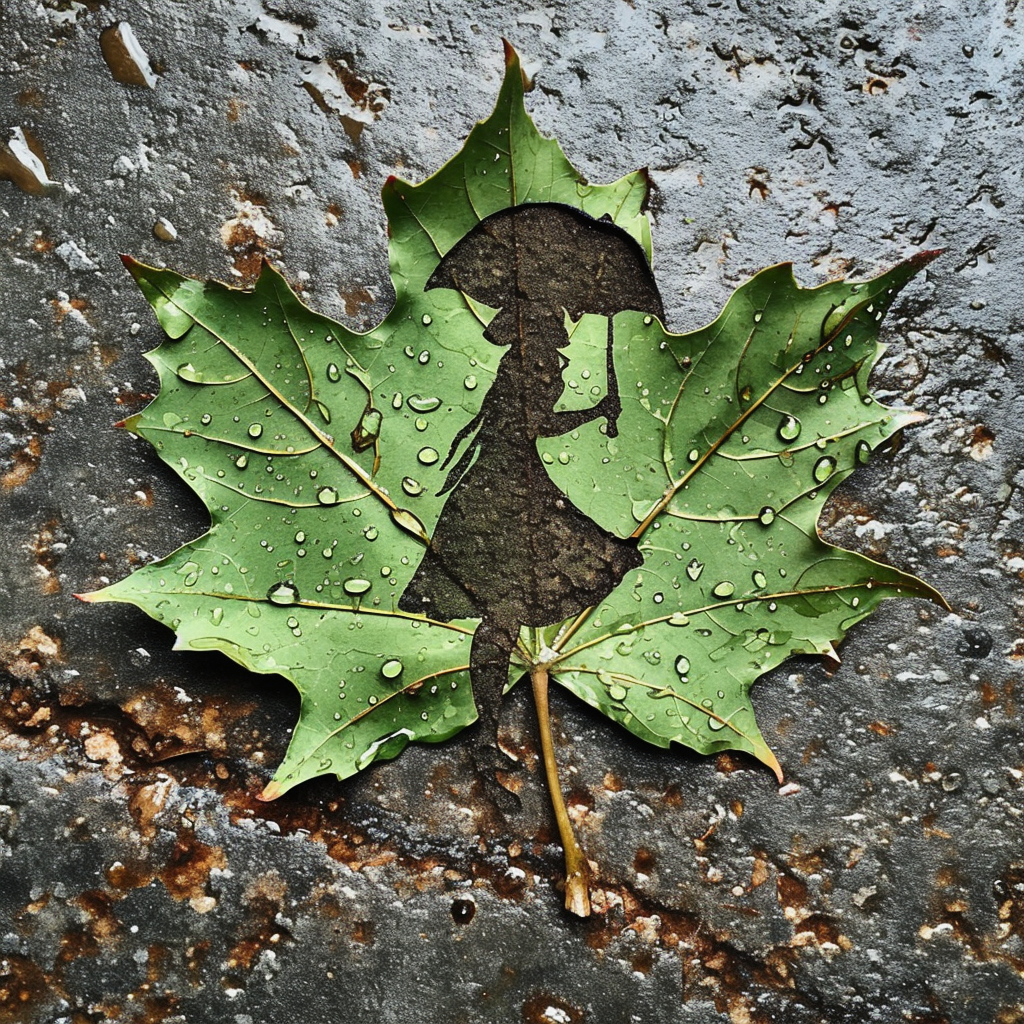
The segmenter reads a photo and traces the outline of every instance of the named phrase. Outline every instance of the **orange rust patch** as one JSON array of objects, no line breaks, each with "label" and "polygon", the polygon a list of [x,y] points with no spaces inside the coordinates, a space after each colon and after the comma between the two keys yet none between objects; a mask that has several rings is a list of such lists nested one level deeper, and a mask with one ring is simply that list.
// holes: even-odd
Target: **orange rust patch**
[{"label": "orange rust patch", "polygon": [[974,430],[969,445],[969,454],[975,461],[984,461],[990,457],[995,439],[995,435],[993,431],[983,424],[979,424]]},{"label": "orange rust patch", "polygon": [[346,291],[340,291],[339,293],[344,303],[346,315],[355,316],[364,305],[372,304],[376,298],[369,289],[360,286]]},{"label": "orange rust patch", "polygon": [[769,877],[769,865],[768,861],[758,854],[754,859],[754,864],[751,876],[751,888],[757,888],[766,882]]},{"label": "orange rust patch", "polygon": [[522,1004],[522,1024],[582,1024],[586,1018],[583,1010],[561,997],[542,991],[536,991]]},{"label": "orange rust patch", "polygon": [[644,847],[639,847],[635,854],[633,862],[634,872],[650,875],[656,867],[656,858],[653,852]]},{"label": "orange rust patch", "polygon": [[894,730],[892,726],[882,721],[876,721],[869,723],[868,728],[873,732],[881,736],[888,736],[892,734]]},{"label": "orange rust patch", "polygon": [[35,1009],[52,989],[43,971],[33,962],[27,958],[11,953],[0,958],[0,1018],[13,1024],[37,1019]]},{"label": "orange rust patch", "polygon": [[723,774],[731,774],[735,772],[743,770],[749,767],[748,763],[744,761],[743,755],[732,751],[726,751],[717,755],[715,759],[715,767],[717,771]]},{"label": "orange rust patch", "polygon": [[39,437],[31,437],[26,445],[15,452],[13,457],[14,465],[0,479],[0,484],[5,490],[10,490],[25,484],[38,468],[41,459],[42,445]]},{"label": "orange rust patch", "polygon": [[129,798],[128,808],[143,835],[151,837],[156,831],[154,821],[164,808],[170,795],[177,789],[177,784],[172,778],[166,776],[154,782],[138,788]]},{"label": "orange rust patch", "polygon": [[62,663],[61,647],[59,639],[51,637],[39,626],[33,626],[21,640],[15,643],[0,645],[0,665],[11,675],[20,680],[29,680],[35,678],[41,670],[49,665]]},{"label": "orange rust patch", "polygon": [[181,832],[167,865],[159,872],[158,876],[173,899],[182,900],[205,896],[210,874],[213,869],[226,867],[226,859],[222,850],[204,843],[188,832]]},{"label": "orange rust patch", "polygon": [[93,938],[99,943],[106,943],[116,939],[122,929],[122,924],[113,911],[114,898],[108,893],[98,890],[89,890],[80,894],[71,901],[86,913],[88,917],[87,927]]}]

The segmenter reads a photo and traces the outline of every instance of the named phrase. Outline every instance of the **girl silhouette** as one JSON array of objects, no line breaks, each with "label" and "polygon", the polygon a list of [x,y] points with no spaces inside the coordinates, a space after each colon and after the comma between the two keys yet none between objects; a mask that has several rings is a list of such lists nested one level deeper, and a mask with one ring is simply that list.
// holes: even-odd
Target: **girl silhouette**
[{"label": "girl silhouette", "polygon": [[[516,801],[492,775],[504,760],[496,745],[501,696],[521,627],[555,625],[602,601],[642,559],[634,540],[621,540],[586,516],[553,484],[537,452],[536,439],[560,435],[603,416],[612,437],[621,408],[613,366],[611,316],[626,308],[662,316],[661,301],[642,248],[622,229],[562,204],[545,203],[514,206],[484,219],[444,256],[425,288],[453,288],[499,310],[483,334],[488,341],[507,348],[478,415],[457,434],[442,468],[452,461],[462,443],[468,441],[438,494],[450,493],[422,561],[399,601],[399,608],[435,619],[480,618],[471,646],[470,675],[480,723],[476,758],[491,796],[503,808]],[[587,312],[608,316],[607,395],[590,410],[555,411],[564,388],[561,373],[567,362],[559,350],[568,342],[563,312],[575,319]]]}]

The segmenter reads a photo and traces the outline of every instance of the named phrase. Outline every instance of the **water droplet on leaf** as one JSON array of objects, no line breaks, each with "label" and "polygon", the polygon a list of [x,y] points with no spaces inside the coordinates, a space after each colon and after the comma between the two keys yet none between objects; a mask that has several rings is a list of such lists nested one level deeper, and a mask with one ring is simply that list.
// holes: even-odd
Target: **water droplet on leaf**
[{"label": "water droplet on leaf", "polygon": [[408,406],[416,412],[425,413],[431,412],[439,408],[442,403],[440,398],[436,397],[425,397],[418,394],[412,394],[407,400]]},{"label": "water droplet on leaf", "polygon": [[781,439],[788,442],[792,441],[798,438],[802,426],[799,420],[795,417],[790,415],[783,418],[778,427],[778,434]]},{"label": "water droplet on leaf", "polygon": [[837,467],[836,459],[831,456],[824,456],[818,459],[813,468],[813,476],[815,481],[819,483],[823,483],[831,477]]},{"label": "water droplet on leaf", "polygon": [[295,604],[299,601],[299,593],[297,588],[292,581],[288,580],[273,585],[267,592],[267,599],[273,604],[280,606],[287,606]]}]

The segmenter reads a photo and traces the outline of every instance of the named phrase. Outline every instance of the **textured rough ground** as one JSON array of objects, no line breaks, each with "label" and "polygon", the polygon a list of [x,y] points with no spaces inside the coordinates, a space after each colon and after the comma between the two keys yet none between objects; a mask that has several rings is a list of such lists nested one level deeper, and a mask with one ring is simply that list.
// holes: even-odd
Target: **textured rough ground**
[{"label": "textured rough ground", "polygon": [[[1024,873],[1019,672],[1024,653],[1020,247],[1021,27],[1014,0],[963,13],[956,4],[696,3],[678,11],[612,0],[580,5],[362,3],[351,14],[324,0],[151,3],[8,0],[0,16],[0,125],[36,139],[57,184],[37,195],[0,180],[0,361],[0,687],[0,1019],[19,1021],[229,1021],[238,1024],[302,1020],[523,1022],[1014,1022],[1024,1020]],[[156,379],[142,357],[159,332],[116,256],[121,251],[195,275],[245,282],[267,254],[318,309],[358,326],[376,322],[390,303],[379,187],[391,172],[417,180],[440,166],[492,104],[502,70],[501,35],[511,39],[535,76],[533,117],[596,182],[648,164],[655,185],[656,272],[674,330],[706,323],[748,273],[790,259],[803,282],[876,271],[924,247],[949,249],[906,294],[888,325],[889,350],[874,378],[885,397],[922,408],[932,419],[844,485],[827,518],[831,538],[922,575],[951,599],[952,615],[917,602],[890,603],[847,640],[841,667],[806,661],[763,679],[754,694],[766,737],[788,772],[786,789],[750,760],[647,750],[565,698],[555,705],[583,845],[601,866],[599,914],[585,923],[565,917],[554,889],[562,864],[543,796],[528,694],[515,693],[505,716],[508,742],[533,769],[520,816],[507,826],[484,818],[474,799],[469,740],[413,751],[344,785],[321,780],[267,806],[252,798],[283,751],[297,700],[283,683],[247,677],[223,659],[171,653],[170,634],[128,607],[81,607],[71,597],[179,544],[204,526],[196,504],[145,445],[109,427],[146,404]],[[157,73],[154,89],[118,80],[104,58],[99,33],[126,18]]]}]

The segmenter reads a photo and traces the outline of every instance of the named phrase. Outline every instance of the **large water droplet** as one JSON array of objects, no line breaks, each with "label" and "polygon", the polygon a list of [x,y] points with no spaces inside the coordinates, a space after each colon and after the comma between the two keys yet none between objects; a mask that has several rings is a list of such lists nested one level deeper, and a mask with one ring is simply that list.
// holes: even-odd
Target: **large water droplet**
[{"label": "large water droplet", "polygon": [[417,454],[418,461],[424,465],[433,465],[439,460],[439,454],[437,450],[429,446],[421,449]]},{"label": "large water droplet", "polygon": [[404,492],[408,495],[414,497],[421,495],[424,490],[423,484],[411,477],[406,476],[402,479],[401,484]]},{"label": "large water droplet", "polygon": [[334,383],[338,382],[341,377],[341,371],[336,363],[330,363],[326,369],[326,373],[329,380]]},{"label": "large water droplet", "polygon": [[240,454],[235,462],[236,468],[241,469],[246,469],[248,462],[248,455],[245,453]]},{"label": "large water droplet", "polygon": [[721,581],[713,588],[712,592],[713,596],[720,599],[724,599],[732,596],[735,591],[735,587],[733,583],[729,581]]},{"label": "large water droplet", "polygon": [[178,376],[186,381],[196,383],[202,383],[206,380],[203,373],[195,368],[191,361],[178,366],[177,371]]},{"label": "large water droplet", "polygon": [[252,423],[248,428],[248,435],[253,438],[258,438],[262,435],[263,429],[262,425],[258,423]]},{"label": "large water droplet", "polygon": [[398,678],[404,670],[404,666],[401,660],[396,658],[392,658],[384,662],[381,668],[381,674],[387,679],[392,680]]},{"label": "large water droplet", "polygon": [[464,387],[468,390],[473,390],[477,387],[478,383],[476,376],[472,374],[465,376],[464,383]]},{"label": "large water droplet", "polygon": [[813,468],[813,477],[816,482],[822,483],[829,479],[836,469],[836,459],[831,456],[824,456],[818,459]]},{"label": "large water droplet", "polygon": [[627,688],[618,683],[614,683],[607,689],[612,700],[621,701],[627,697],[628,693]]},{"label": "large water droplet", "polygon": [[338,491],[334,488],[329,486],[323,486],[317,493],[317,500],[321,505],[330,506],[338,503],[339,499]]},{"label": "large water droplet", "polygon": [[855,447],[855,459],[859,465],[865,465],[871,460],[872,454],[872,448],[868,441],[862,439],[858,441]]},{"label": "large water droplet", "polygon": [[689,578],[693,581],[697,581],[699,578],[704,568],[704,564],[693,558],[688,564],[686,568],[686,572]]},{"label": "large water droplet", "polygon": [[212,608],[210,615],[211,621],[214,626],[219,626],[223,620],[223,608],[219,606]]},{"label": "large water droplet", "polygon": [[424,313],[421,318],[421,321],[424,326],[430,326],[432,323],[432,317],[428,314]]},{"label": "large water droplet", "polygon": [[273,604],[280,606],[287,606],[295,604],[299,601],[299,592],[293,581],[287,580],[275,584],[267,591],[267,599]]},{"label": "large water droplet", "polygon": [[770,506],[765,505],[760,511],[758,515],[758,522],[764,526],[769,526],[775,521],[776,515],[776,510]]},{"label": "large water droplet", "polygon": [[408,397],[406,404],[416,412],[425,413],[431,412],[439,408],[442,403],[440,398],[436,397],[425,397],[418,394],[413,394]]},{"label": "large water droplet", "polygon": [[352,596],[359,596],[364,594],[370,590],[372,585],[371,581],[361,578],[351,578],[343,582],[343,590],[348,594]]},{"label": "large water droplet", "polygon": [[683,655],[679,655],[675,662],[675,669],[677,673],[684,681],[690,669],[690,663],[688,658]]},{"label": "large water droplet", "polygon": [[767,584],[767,579],[765,574],[760,570],[754,570],[752,574],[752,581],[756,589],[763,589]]},{"label": "large water droplet", "polygon": [[802,426],[800,422],[796,417],[790,415],[784,417],[780,423],[777,430],[779,437],[784,441],[789,442],[797,439],[801,431]]}]

